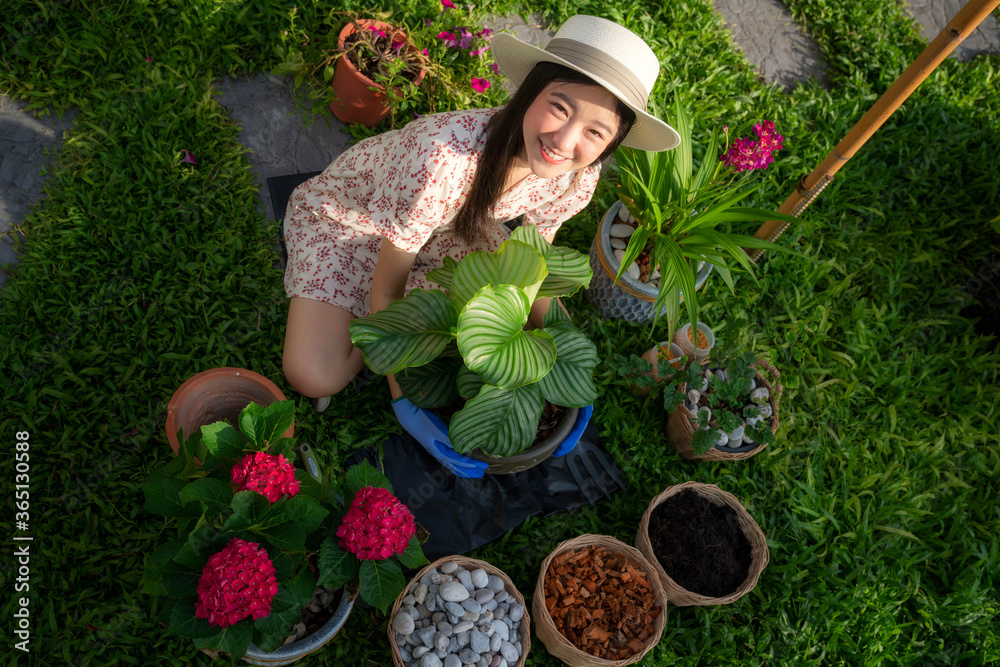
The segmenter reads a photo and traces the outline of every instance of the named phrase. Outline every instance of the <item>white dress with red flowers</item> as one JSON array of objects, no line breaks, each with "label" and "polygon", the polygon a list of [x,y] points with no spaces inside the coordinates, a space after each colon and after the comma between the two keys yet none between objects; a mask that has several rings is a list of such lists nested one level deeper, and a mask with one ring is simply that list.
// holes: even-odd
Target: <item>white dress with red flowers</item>
[{"label": "white dress with red flowers", "polygon": [[477,109],[437,114],[416,119],[403,128],[363,140],[343,153],[322,173],[298,186],[291,196],[283,227],[289,257],[283,282],[287,295],[309,298],[339,306],[359,317],[370,314],[369,290],[382,238],[416,257],[406,285],[406,293],[415,288],[433,289],[439,286],[426,279],[427,272],[442,265],[445,254],[458,260],[474,250],[495,250],[510,234],[503,222],[524,215],[525,224],[534,224],[550,242],[561,224],[584,208],[591,198],[599,178],[599,164],[547,180],[531,174],[501,198],[493,210],[497,223],[488,242],[473,248],[454,233],[453,221],[466,198],[485,143],[485,125],[498,109]]}]

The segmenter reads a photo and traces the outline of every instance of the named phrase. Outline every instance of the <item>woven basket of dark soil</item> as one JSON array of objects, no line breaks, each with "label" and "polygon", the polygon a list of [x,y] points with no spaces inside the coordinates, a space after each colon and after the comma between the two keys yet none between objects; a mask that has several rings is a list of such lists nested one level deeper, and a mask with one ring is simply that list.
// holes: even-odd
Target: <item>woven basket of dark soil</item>
[{"label": "woven basket of dark soil", "polygon": [[[714,446],[703,454],[697,454],[691,445],[694,428],[691,422],[693,414],[682,404],[673,412],[668,415],[666,429],[669,442],[684,459],[691,460],[741,460],[751,458],[768,447],[764,442],[743,448],[737,451],[726,451]],[[779,424],[779,415],[780,401],[783,390],[778,369],[766,361],[761,360],[754,364],[757,368],[756,378],[759,385],[767,388],[771,397],[770,402],[773,412],[771,419],[771,431],[776,434]],[[685,383],[680,386],[680,391],[686,393],[689,386]],[[707,359],[703,363],[709,363]]]},{"label": "woven basket of dark soil", "polygon": [[667,602],[663,588],[651,565],[638,550],[606,535],[582,535],[561,543],[550,553],[541,566],[532,603],[536,634],[549,653],[571,667],[622,667],[639,661],[657,644],[665,628]]},{"label": "woven basket of dark soil", "polygon": [[754,588],[769,559],[765,536],[758,525],[735,497],[713,485],[689,481],[668,488],[651,501],[640,522],[635,545],[657,572],[670,603],[679,606],[730,604]]}]

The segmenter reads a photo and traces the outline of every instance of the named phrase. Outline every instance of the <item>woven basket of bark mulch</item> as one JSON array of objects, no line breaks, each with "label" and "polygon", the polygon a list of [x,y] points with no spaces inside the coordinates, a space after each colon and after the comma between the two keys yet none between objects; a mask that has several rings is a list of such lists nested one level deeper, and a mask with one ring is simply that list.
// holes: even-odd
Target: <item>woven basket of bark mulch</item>
[{"label": "woven basket of bark mulch", "polygon": [[665,628],[667,602],[663,588],[652,567],[638,550],[608,536],[582,535],[557,545],[542,564],[532,602],[537,634],[549,653],[572,667],[619,667],[637,662],[659,641]]},{"label": "woven basket of bark mulch", "polygon": [[[764,533],[736,497],[714,485],[689,481],[668,488],[652,499],[641,519],[636,538],[636,547],[651,564],[665,591],[669,603],[678,606],[731,604],[753,589],[770,559]],[[656,516],[656,523],[669,521],[670,535],[662,527],[659,535],[650,535],[651,519],[659,506],[669,499],[675,499],[676,504],[669,505],[669,512],[663,511]],[[683,585],[666,573],[668,568]],[[661,555],[669,561],[667,568],[660,559]],[[669,549],[675,545],[681,545],[682,549]],[[667,549],[673,553],[665,555]]]},{"label": "woven basket of bark mulch", "polygon": [[[691,460],[743,460],[755,456],[768,446],[762,442],[748,451],[736,452],[728,452],[713,446],[703,454],[696,454],[691,445],[694,429],[691,422],[693,415],[683,404],[669,414],[667,420],[667,436],[671,444],[684,459]],[[780,380],[780,372],[766,360],[759,360],[754,365],[757,369],[756,378],[759,385],[768,388],[770,395],[769,402],[772,406],[771,431],[776,434],[779,424],[779,415],[780,401],[783,390]],[[688,388],[687,382],[680,386],[681,393],[686,393]],[[706,365],[710,362],[706,359],[702,364]]]}]

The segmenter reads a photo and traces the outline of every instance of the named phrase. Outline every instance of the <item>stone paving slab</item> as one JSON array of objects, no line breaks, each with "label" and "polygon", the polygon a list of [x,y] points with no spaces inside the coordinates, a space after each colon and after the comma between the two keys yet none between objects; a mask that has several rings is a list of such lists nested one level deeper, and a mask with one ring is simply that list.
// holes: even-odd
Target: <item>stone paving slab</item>
[{"label": "stone paving slab", "polygon": [[251,77],[232,78],[226,77],[217,83],[216,100],[227,109],[231,117],[242,126],[237,139],[252,151],[248,156],[260,193],[259,203],[269,220],[274,221],[273,210],[266,181],[270,177],[324,170],[332,161],[350,145],[351,137],[343,130],[344,124],[329,114],[320,115],[306,128],[302,114],[295,105],[293,78],[258,74]]},{"label": "stone paving slab", "polygon": [[[960,10],[967,4],[966,0],[910,0],[904,5],[922,27],[922,36],[929,42],[936,38]],[[1000,54],[1000,24],[994,14],[990,14],[967,38],[956,47],[949,57],[964,61],[970,60],[981,54]]]},{"label": "stone paving slab", "polygon": [[801,82],[815,78],[827,87],[826,65],[812,39],[797,25],[785,6],[778,0],[714,0],[714,7],[722,16],[736,46],[742,50],[750,63],[756,66],[761,76],[766,82],[776,84],[789,91]]},{"label": "stone paving slab", "polygon": [[[65,114],[63,122],[53,113],[41,118],[24,111],[27,103],[17,101],[0,93],[0,265],[16,262],[16,254],[13,248],[15,228],[21,224],[41,195],[45,178],[40,173],[41,169],[52,163],[52,158],[46,152],[58,152],[75,115],[73,111]],[[6,283],[6,274],[0,273],[0,288]]]}]

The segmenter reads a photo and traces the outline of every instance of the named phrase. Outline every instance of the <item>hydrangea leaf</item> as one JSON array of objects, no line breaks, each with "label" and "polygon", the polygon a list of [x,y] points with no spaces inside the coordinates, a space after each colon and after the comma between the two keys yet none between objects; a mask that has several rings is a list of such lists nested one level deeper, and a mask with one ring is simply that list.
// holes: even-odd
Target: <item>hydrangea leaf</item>
[{"label": "hydrangea leaf", "polygon": [[200,502],[205,509],[205,516],[213,516],[228,509],[234,494],[230,485],[217,478],[206,477],[187,484],[179,493],[179,498],[183,503],[194,502]]},{"label": "hydrangea leaf", "polygon": [[294,403],[290,401],[277,401],[265,407],[253,402],[247,405],[240,413],[238,420],[242,433],[253,445],[255,450],[262,451],[266,444],[278,439],[291,427],[294,417]]},{"label": "hydrangea leaf", "polygon": [[192,598],[177,601],[173,608],[168,627],[165,634],[194,638],[205,638],[218,634],[219,629],[209,624],[207,620],[196,617],[195,600]]},{"label": "hydrangea leaf", "polygon": [[194,517],[202,515],[202,507],[198,502],[181,500],[179,493],[187,485],[184,480],[173,477],[151,477],[142,487],[145,498],[145,506],[148,511],[168,517]]},{"label": "hydrangea leaf", "polygon": [[400,565],[393,559],[386,560],[362,560],[359,573],[361,597],[370,605],[377,608],[383,613],[392,605],[399,593],[405,586],[405,582]]},{"label": "hydrangea leaf", "polygon": [[194,640],[196,648],[213,648],[230,653],[234,658],[241,657],[245,654],[251,642],[252,636],[252,624],[247,622],[239,622],[224,629],[219,630],[215,635],[206,638]]},{"label": "hydrangea leaf", "polygon": [[369,486],[379,488],[383,488],[393,492],[393,488],[391,483],[385,475],[375,468],[368,461],[364,460],[362,462],[351,467],[347,472],[345,476],[345,480],[348,494],[351,498],[361,489]]},{"label": "hydrangea leaf", "polygon": [[423,552],[415,534],[410,539],[406,549],[397,557],[404,568],[414,569],[430,563]]},{"label": "hydrangea leaf", "polygon": [[338,539],[335,535],[331,535],[324,540],[320,548],[318,560],[319,575],[317,585],[332,588],[337,588],[347,585],[357,576],[359,567],[359,559],[338,545]]},{"label": "hydrangea leaf", "polygon": [[211,424],[201,426],[202,440],[208,452],[219,458],[236,458],[241,456],[246,448],[246,444],[243,438],[237,430],[227,422],[222,421]]}]

